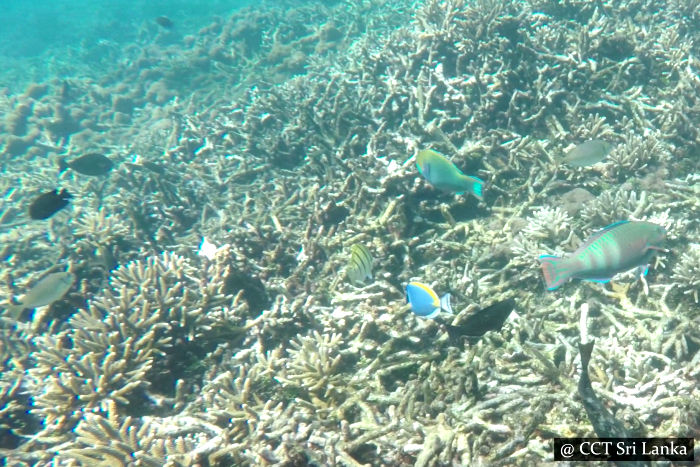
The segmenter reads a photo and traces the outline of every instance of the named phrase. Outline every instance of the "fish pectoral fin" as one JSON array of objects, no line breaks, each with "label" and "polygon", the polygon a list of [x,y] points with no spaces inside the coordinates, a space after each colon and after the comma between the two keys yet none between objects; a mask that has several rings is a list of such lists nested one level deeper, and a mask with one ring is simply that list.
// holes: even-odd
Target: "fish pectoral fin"
[{"label": "fish pectoral fin", "polygon": [[665,253],[667,253],[671,250],[658,246],[650,245],[646,247],[648,249],[646,250],[650,250],[659,251]]},{"label": "fish pectoral fin", "polygon": [[650,265],[648,264],[644,265],[640,265],[636,270],[636,275],[640,276],[641,277],[645,277],[648,273]]}]

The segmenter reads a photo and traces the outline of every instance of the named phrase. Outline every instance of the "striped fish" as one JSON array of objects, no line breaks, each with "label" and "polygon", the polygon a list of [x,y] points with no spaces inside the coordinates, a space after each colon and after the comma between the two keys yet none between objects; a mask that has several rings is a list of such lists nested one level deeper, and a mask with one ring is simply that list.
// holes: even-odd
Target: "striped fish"
[{"label": "striped fish", "polygon": [[346,269],[346,274],[351,283],[357,283],[362,282],[367,278],[372,279],[372,273],[373,259],[368,249],[363,244],[353,244],[350,249],[351,257]]},{"label": "striped fish", "polygon": [[578,249],[568,256],[562,257],[544,255],[539,257],[547,289],[554,290],[572,278],[601,282],[608,282],[615,274],[626,271],[637,266],[647,266],[656,250],[664,250],[663,245],[667,231],[662,226],[648,222],[640,221],[619,221],[595,233],[582,244]]}]

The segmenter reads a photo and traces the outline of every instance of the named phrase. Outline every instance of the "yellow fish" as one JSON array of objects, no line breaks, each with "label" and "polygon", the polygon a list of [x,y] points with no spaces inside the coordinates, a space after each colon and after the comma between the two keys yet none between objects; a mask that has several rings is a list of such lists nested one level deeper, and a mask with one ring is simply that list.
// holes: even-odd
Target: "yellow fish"
[{"label": "yellow fish", "polygon": [[483,188],[484,182],[480,179],[476,177],[464,175],[454,164],[443,155],[431,149],[424,149],[419,151],[416,157],[416,163],[419,173],[425,177],[431,185],[440,190],[457,194],[470,193],[480,200],[483,199]]}]

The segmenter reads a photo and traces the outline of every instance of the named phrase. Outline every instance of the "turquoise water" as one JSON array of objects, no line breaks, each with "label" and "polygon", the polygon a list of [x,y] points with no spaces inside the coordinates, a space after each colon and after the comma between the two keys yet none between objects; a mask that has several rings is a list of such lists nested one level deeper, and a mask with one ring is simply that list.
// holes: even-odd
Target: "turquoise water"
[{"label": "turquoise water", "polygon": [[[151,466],[546,465],[552,462],[552,437],[605,435],[600,421],[613,418],[633,434],[700,437],[700,298],[700,174],[698,14],[677,1],[637,0],[619,9],[606,2],[408,0],[227,2],[223,1],[57,2],[6,1],[0,33],[0,354],[0,465],[146,465]],[[626,220],[651,222],[655,229],[621,228],[593,243],[598,231]],[[541,255],[572,256],[582,244],[590,246],[574,273],[560,261]],[[606,142],[604,152],[581,157],[576,148],[590,140]],[[580,349],[591,353],[587,378],[581,368]],[[155,21],[163,15],[175,25],[167,29]]]},{"label": "turquoise water", "polygon": [[[192,1],[174,0],[97,2],[85,0],[70,0],[57,2],[48,0],[31,1],[7,0],[2,5],[2,25],[0,29],[0,62],[6,63],[0,72],[0,88],[6,87],[13,91],[20,91],[28,82],[61,78],[86,76],[97,77],[115,66],[120,57],[119,49],[131,44],[145,44],[157,40],[158,35],[166,35],[166,42],[175,42],[207,25],[211,24],[215,17],[227,17],[234,11],[252,3],[250,0],[198,0]],[[175,26],[172,30],[165,30],[156,24],[155,19],[161,16],[169,18]]]}]

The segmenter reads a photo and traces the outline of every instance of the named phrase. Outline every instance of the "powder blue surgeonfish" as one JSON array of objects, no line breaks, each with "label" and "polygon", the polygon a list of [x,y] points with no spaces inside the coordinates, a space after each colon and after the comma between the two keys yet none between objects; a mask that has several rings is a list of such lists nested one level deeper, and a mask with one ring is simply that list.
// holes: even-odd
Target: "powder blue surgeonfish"
[{"label": "powder blue surgeonfish", "polygon": [[595,233],[570,255],[565,257],[559,257],[547,255],[540,256],[540,261],[547,289],[554,290],[572,278],[601,282],[608,282],[615,274],[626,271],[637,266],[647,267],[656,250],[665,251],[663,245],[666,235],[666,230],[661,226],[653,223],[642,221],[619,221]]},{"label": "powder blue surgeonfish", "polygon": [[476,177],[464,175],[454,164],[443,155],[435,151],[428,149],[424,149],[419,151],[416,157],[416,163],[418,170],[428,181],[431,185],[440,190],[458,194],[469,193],[481,200],[483,197],[483,188],[484,182]]},{"label": "powder blue surgeonfish", "polygon": [[406,287],[406,298],[413,312],[421,317],[432,318],[436,316],[440,311],[444,311],[448,313],[453,313],[450,303],[450,294],[448,293],[440,297],[427,285],[419,282],[409,282]]}]

